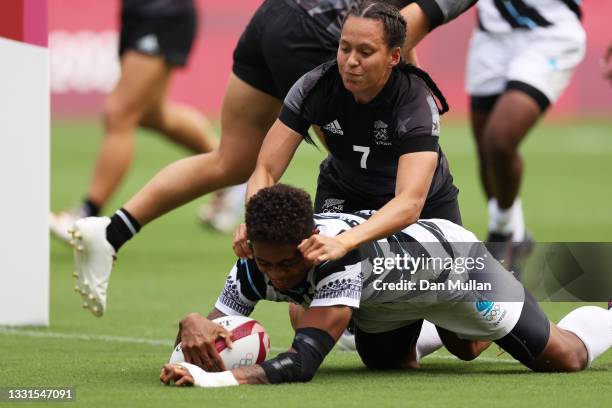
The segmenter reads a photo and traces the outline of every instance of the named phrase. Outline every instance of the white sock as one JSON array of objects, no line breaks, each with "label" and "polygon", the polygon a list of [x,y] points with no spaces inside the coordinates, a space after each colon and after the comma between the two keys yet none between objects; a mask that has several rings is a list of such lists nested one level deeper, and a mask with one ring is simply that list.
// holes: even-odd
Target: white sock
[{"label": "white sock", "polygon": [[509,209],[501,209],[498,204],[496,198],[490,199],[488,204],[489,220],[489,231],[502,234],[512,234],[512,238],[513,242],[519,242],[523,241],[525,234],[525,230],[524,219],[521,201],[518,197]]},{"label": "white sock", "polygon": [[593,360],[606,351],[612,346],[612,311],[594,306],[584,306],[572,311],[557,324],[558,327],[573,333],[583,342],[587,350],[588,356],[588,365],[590,366]]},{"label": "white sock", "polygon": [[525,237],[525,226],[522,205],[520,198],[517,198],[514,202],[512,208],[512,214],[514,227],[513,234],[512,238],[513,242],[522,242]]},{"label": "white sock", "polygon": [[417,340],[416,348],[417,360],[420,362],[422,358],[432,353],[442,347],[443,345],[436,328],[434,324],[424,319],[420,334]]},{"label": "white sock", "polygon": [[509,234],[513,232],[514,228],[513,207],[507,209],[503,209],[499,208],[497,201],[495,198],[490,199],[488,204],[489,220],[489,231],[501,234]]}]

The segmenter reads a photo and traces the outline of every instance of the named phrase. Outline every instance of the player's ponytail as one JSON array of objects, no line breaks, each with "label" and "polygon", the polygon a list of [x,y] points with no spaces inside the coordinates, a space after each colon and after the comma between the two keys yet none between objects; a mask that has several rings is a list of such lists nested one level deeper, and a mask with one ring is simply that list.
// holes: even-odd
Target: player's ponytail
[{"label": "player's ponytail", "polygon": [[407,75],[412,74],[422,79],[433,94],[440,104],[438,107],[438,111],[441,115],[449,111],[449,106],[445,97],[428,73],[421,69],[411,64],[402,62],[396,67],[401,71]]}]

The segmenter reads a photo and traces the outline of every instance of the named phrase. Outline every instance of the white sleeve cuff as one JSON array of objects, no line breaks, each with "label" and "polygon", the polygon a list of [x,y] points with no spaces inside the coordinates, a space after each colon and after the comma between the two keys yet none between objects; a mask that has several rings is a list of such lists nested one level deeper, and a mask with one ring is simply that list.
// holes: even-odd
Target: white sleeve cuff
[{"label": "white sleeve cuff", "polygon": [[180,365],[187,369],[195,381],[194,385],[199,387],[208,388],[216,387],[235,386],[239,385],[239,383],[230,371],[226,371],[215,373],[209,373],[197,366],[183,361]]},{"label": "white sleeve cuff", "polygon": [[214,307],[218,310],[224,314],[228,316],[246,316],[245,314],[241,314],[241,313],[229,307],[224,304],[218,299],[216,302]]}]

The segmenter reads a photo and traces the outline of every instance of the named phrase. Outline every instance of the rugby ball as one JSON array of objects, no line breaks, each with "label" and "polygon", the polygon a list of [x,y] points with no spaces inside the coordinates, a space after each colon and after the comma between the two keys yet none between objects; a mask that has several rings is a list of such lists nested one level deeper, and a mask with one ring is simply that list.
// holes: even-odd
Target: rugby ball
[{"label": "rugby ball", "polygon": [[[253,365],[264,361],[269,351],[270,345],[269,338],[263,326],[253,319],[245,316],[223,316],[212,321],[223,326],[232,333],[233,348],[229,349],[223,339],[218,339],[215,343],[216,348],[225,365],[228,370]],[[180,342],[175,348],[170,358],[169,363],[179,363],[185,361]]]}]

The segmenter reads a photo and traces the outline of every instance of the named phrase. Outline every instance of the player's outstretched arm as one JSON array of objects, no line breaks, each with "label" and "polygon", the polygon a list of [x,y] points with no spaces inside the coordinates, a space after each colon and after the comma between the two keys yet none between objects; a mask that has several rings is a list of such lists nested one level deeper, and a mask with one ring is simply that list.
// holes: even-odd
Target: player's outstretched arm
[{"label": "player's outstretched arm", "polygon": [[[297,149],[303,138],[299,133],[290,128],[281,121],[277,119],[265,138],[257,160],[255,169],[248,181],[246,197],[246,202],[261,189],[275,185],[280,179],[286,170]],[[241,224],[235,232],[232,247],[236,256],[243,259],[252,256],[251,251],[247,244],[247,236],[245,224]]]},{"label": "player's outstretched arm", "polygon": [[[247,384],[297,382],[305,382],[311,380],[326,356],[340,337],[350,320],[353,311],[347,306],[330,306],[328,307],[312,307],[306,310],[298,328],[291,348],[288,352],[279,354],[278,356],[259,365],[261,372],[255,368],[247,369],[237,369],[232,371],[237,380],[242,384]],[[262,376],[262,370],[265,377]]]},{"label": "player's outstretched arm", "polygon": [[284,173],[303,138],[299,133],[290,128],[281,121],[277,119],[266,136],[262,145],[257,161],[255,169],[248,182],[247,189],[247,200],[258,191],[263,188],[272,186],[277,183]]},{"label": "player's outstretched arm", "polygon": [[417,221],[425,202],[435,170],[438,156],[437,152],[424,151],[406,154],[400,157],[397,174],[396,191],[396,196],[375,213],[365,222],[334,237],[328,237],[316,234],[305,240],[298,247],[304,257],[313,262],[317,263],[340,258],[363,243],[386,237]]},{"label": "player's outstretched arm", "polygon": [[161,381],[167,384],[173,382],[177,385],[193,385],[207,388],[211,387],[228,386],[243,384],[272,384],[288,382],[305,382],[311,380],[325,357],[332,348],[348,324],[352,313],[348,306],[310,307],[305,313],[298,329],[290,350],[260,364],[249,367],[240,368],[220,373],[208,373],[196,366],[186,363],[165,365],[160,376]]}]

